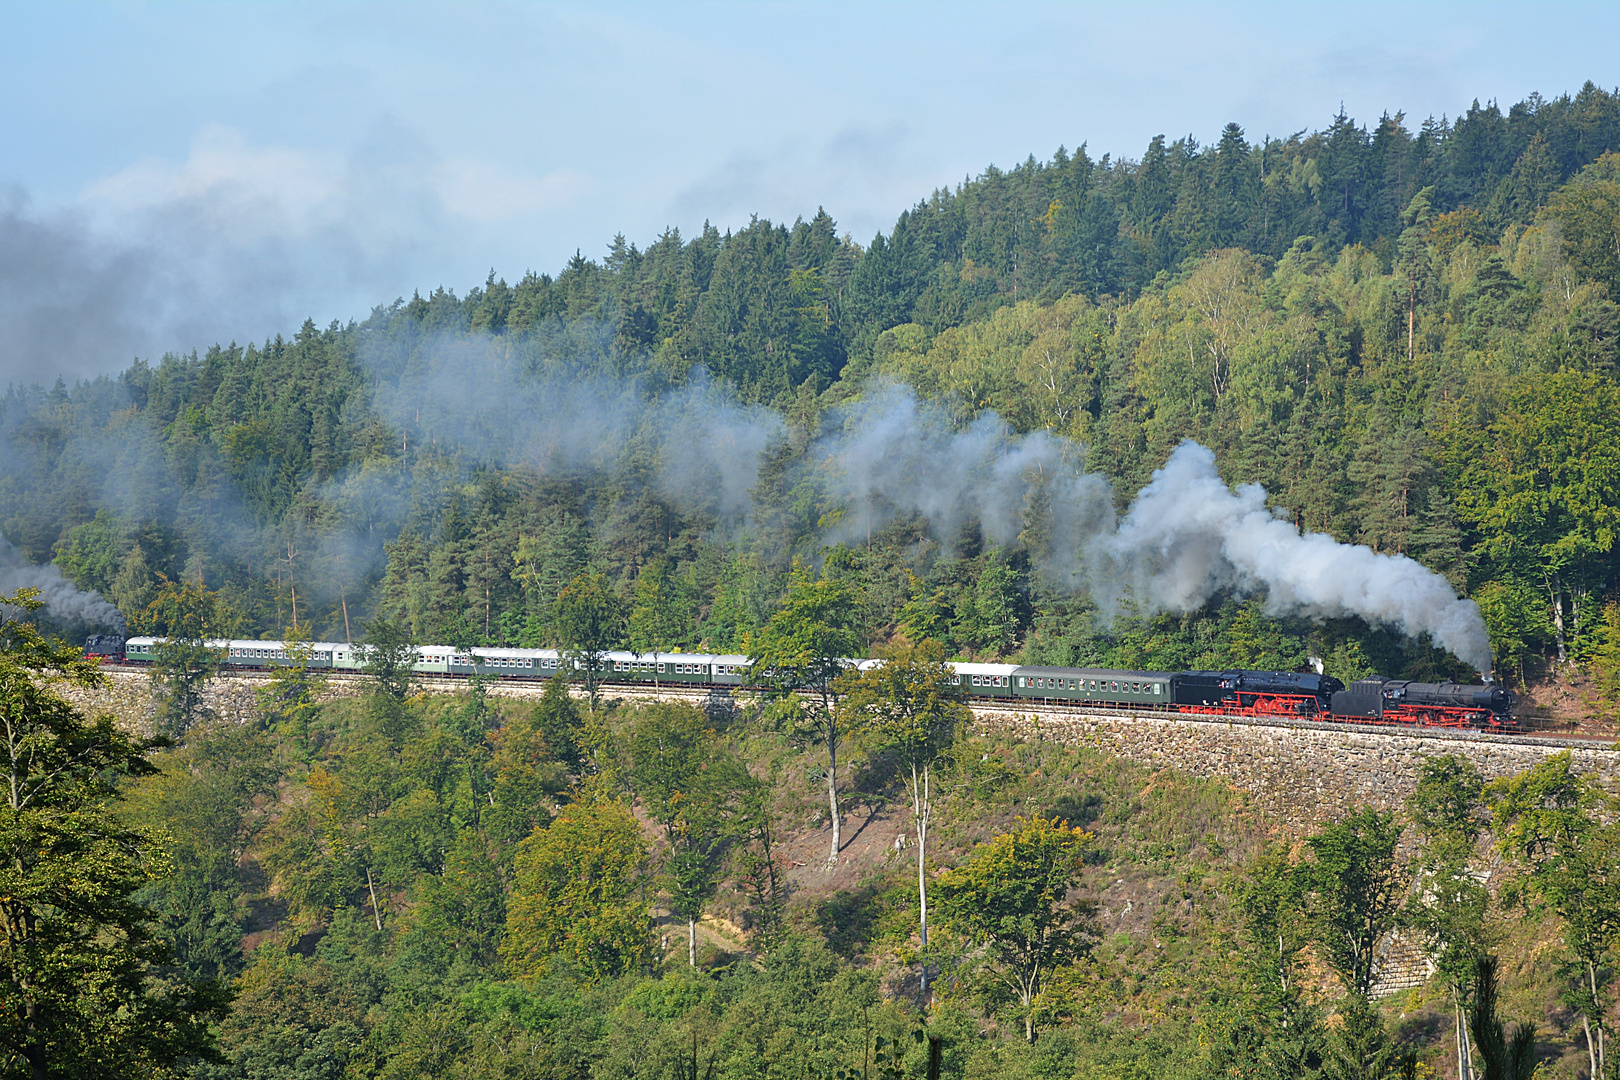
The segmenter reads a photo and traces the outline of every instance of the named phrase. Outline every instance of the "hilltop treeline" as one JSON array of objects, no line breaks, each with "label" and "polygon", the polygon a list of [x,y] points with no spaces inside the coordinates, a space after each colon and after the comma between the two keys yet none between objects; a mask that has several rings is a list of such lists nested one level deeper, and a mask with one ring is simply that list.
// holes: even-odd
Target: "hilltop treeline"
[{"label": "hilltop treeline", "polygon": [[[225,598],[237,633],[272,636],[300,620],[322,637],[354,637],[373,615],[400,616],[418,636],[536,644],[554,639],[550,609],[562,584],[586,569],[603,571],[627,604],[626,642],[637,647],[737,649],[779,596],[792,558],[820,561],[863,585],[869,637],[925,632],[964,654],[1161,666],[1244,664],[1289,667],[1326,655],[1336,672],[1459,673],[1455,661],[1368,625],[1281,623],[1234,599],[1193,617],[1117,622],[1101,637],[1080,598],[1031,568],[1030,537],[997,545],[971,524],[950,536],[923,520],[886,518],[856,543],[831,526],[852,512],[817,475],[816,436],[878,381],[902,382],[964,424],[992,409],[1010,429],[1067,436],[1125,500],[1185,437],[1211,444],[1229,482],[1263,482],[1276,508],[1306,528],[1417,558],[1481,601],[1506,675],[1541,657],[1603,659],[1611,652],[1615,473],[1593,464],[1620,452],[1615,376],[1620,264],[1611,244],[1620,190],[1620,99],[1588,84],[1579,94],[1412,125],[1397,114],[1368,127],[1341,115],[1324,131],[1253,142],[1234,124],[1212,145],[1155,139],[1135,162],[1063,152],[938,191],[865,246],[838,234],[832,217],[659,238],[644,249],[616,238],[601,262],[577,256],[560,272],[398,301],[359,321],[245,346],[221,345],[73,387],[11,388],[0,408],[8,470],[0,485],[0,522],[15,545],[139,616],[165,577],[201,580]],[[745,514],[685,503],[655,480],[681,441],[640,409],[707,379],[736,407],[774,410]],[[537,384],[616,402],[615,442],[562,458],[504,458],[469,436],[480,400]],[[446,359],[480,392],[453,423],[417,379]]]}]

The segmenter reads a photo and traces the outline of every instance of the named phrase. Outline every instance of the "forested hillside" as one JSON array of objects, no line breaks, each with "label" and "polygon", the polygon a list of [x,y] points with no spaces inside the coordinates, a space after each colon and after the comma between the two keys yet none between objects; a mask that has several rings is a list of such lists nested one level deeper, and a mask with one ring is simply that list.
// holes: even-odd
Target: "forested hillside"
[{"label": "forested hillside", "polygon": [[[1587,719],[1620,703],[1620,96],[1592,87],[1414,126],[1398,115],[1255,144],[1234,124],[1211,146],[1154,138],[1138,161],[1064,152],[936,192],[867,244],[839,234],[832,217],[612,246],[561,271],[382,305],[362,321],[171,356],[76,386],[11,386],[0,406],[0,826],[0,1075],[279,1080],[383,1078],[1322,1077],[1609,1077],[1620,903],[1609,879],[1620,845],[1614,791],[1559,754],[1489,783],[1465,757],[1426,757],[1408,798],[1297,835],[1231,788],[1048,740],[975,731],[946,658],[1003,658],[1149,669],[1256,667],[1472,678],[1483,662],[1407,609],[1415,583],[1487,626],[1499,677],[1521,685],[1593,675]],[[411,675],[416,642],[583,645],[747,652],[773,686],[702,702],[633,701],[554,678],[536,701],[498,696],[483,678],[430,694]],[[1132,506],[1190,491],[1210,530],[1228,510],[1334,561],[1318,578],[1395,573],[1352,605],[1256,585],[1196,544],[1143,563]],[[137,628],[170,637],[154,668],[155,713],[87,719],[59,695],[102,701],[103,669],[33,624],[78,636],[109,614],[78,588],[102,594]],[[288,659],[222,717],[206,697],[219,633],[287,640]],[[365,677],[336,687],[308,665],[311,639],[365,640]],[[1434,962],[1422,987],[1379,1000],[1390,933]],[[888,661],[862,673],[838,661],[864,651]]]},{"label": "forested hillside", "polygon": [[759,220],[737,233],[664,234],[644,249],[616,237],[602,261],[577,256],[559,272],[382,305],[363,321],[133,365],[120,375],[70,387],[11,387],[1,409],[8,468],[0,483],[4,535],[32,561],[54,560],[79,586],[103,593],[138,624],[163,575],[220,590],[235,633],[273,636],[297,622],[324,638],[354,637],[373,615],[402,616],[419,638],[537,644],[554,638],[550,609],[562,585],[584,569],[601,570],[629,608],[629,645],[734,650],[767,613],[795,556],[861,583],[872,640],[910,628],[944,640],[961,655],[1113,660],[1151,666],[1239,663],[1296,667],[1308,652],[1331,657],[1339,673],[1458,670],[1454,662],[1359,621],[1279,623],[1227,596],[1199,614],[1098,632],[1084,592],[1041,572],[1039,528],[853,503],[827,475],[826,439],[879,384],[903,382],[958,426],[991,412],[1012,432],[1047,432],[1073,440],[1068,467],[1105,474],[1121,507],[1183,438],[1210,445],[1227,481],[1264,483],[1273,506],[1304,528],[1418,558],[1482,604],[1507,678],[1535,659],[1606,656],[1620,430],[1613,405],[1620,264],[1614,241],[1620,187],[1620,100],[1590,84],[1575,96],[1472,108],[1453,122],[1387,116],[1369,127],[1341,115],[1324,131],[1253,143],[1233,124],[1211,146],[1155,138],[1139,160],[1092,160],[1083,149],[985,174],[922,201],[866,246],[839,234],[826,211],[787,227]]}]

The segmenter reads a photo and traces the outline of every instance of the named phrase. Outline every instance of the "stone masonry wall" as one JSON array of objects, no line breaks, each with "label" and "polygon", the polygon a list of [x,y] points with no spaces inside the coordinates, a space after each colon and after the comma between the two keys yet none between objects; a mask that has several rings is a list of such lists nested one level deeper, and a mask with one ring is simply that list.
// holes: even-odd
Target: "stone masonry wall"
[{"label": "stone masonry wall", "polygon": [[1068,713],[1057,714],[975,709],[985,729],[1031,739],[1045,739],[1086,746],[1149,766],[1170,767],[1196,776],[1221,779],[1250,795],[1255,806],[1294,828],[1307,828],[1342,816],[1350,807],[1364,805],[1394,810],[1414,788],[1421,764],[1426,757],[1456,754],[1471,760],[1488,779],[1526,770],[1552,754],[1569,750],[1576,768],[1613,782],[1620,773],[1620,754],[1612,744],[1540,736],[1415,729],[1378,730],[1312,722]]},{"label": "stone masonry wall", "polygon": [[[1291,829],[1307,829],[1343,815],[1353,805],[1395,809],[1413,789],[1423,759],[1451,753],[1468,757],[1488,779],[1528,769],[1551,754],[1569,750],[1577,768],[1612,782],[1620,776],[1620,752],[1610,743],[1541,736],[1466,732],[1438,729],[1377,729],[1301,721],[1175,717],[1121,713],[1084,713],[1066,710],[1024,711],[979,707],[974,710],[983,729],[1029,739],[1048,739],[1089,747],[1151,767],[1169,767],[1200,777],[1220,779],[1249,794],[1255,806]],[[107,689],[71,695],[90,713],[111,712],[133,730],[147,734],[154,712],[145,671],[112,669]],[[227,721],[245,722],[256,713],[255,691],[267,680],[260,674],[236,674],[214,680],[206,690],[207,705]],[[678,697],[697,701],[711,709],[728,706],[730,694],[673,690],[628,692],[615,686],[606,696]],[[489,692],[496,697],[533,698],[543,693],[544,683],[495,682]],[[365,682],[352,676],[329,679],[326,694],[337,698],[359,692]],[[461,683],[427,680],[421,685],[429,692],[460,690]]]},{"label": "stone masonry wall", "polygon": [[[974,710],[982,730],[1030,740],[1044,739],[1088,747],[1153,768],[1169,768],[1200,777],[1221,780],[1248,794],[1253,806],[1292,832],[1307,832],[1361,804],[1394,810],[1413,789],[1424,758],[1456,753],[1471,760],[1488,779],[1523,771],[1555,753],[1570,751],[1575,767],[1613,783],[1620,774],[1620,753],[1613,744],[1538,736],[1413,729],[1376,729],[1299,721],[1172,717],[1059,710],[1029,712],[980,707]],[[149,735],[154,709],[146,672],[109,669],[106,689],[69,694],[89,714],[111,713],[134,732]],[[1381,942],[1374,996],[1384,996],[1423,983],[1432,971],[1432,963],[1415,944],[1396,936]],[[204,694],[207,707],[230,723],[252,720],[258,709],[256,690],[268,681],[259,674],[237,674],[212,681]],[[735,707],[730,693],[614,688],[607,696],[689,699],[711,710]],[[544,691],[543,683],[495,682],[489,689],[494,697],[536,698]],[[363,690],[364,679],[337,676],[326,683],[327,697],[350,696]],[[428,693],[460,690],[459,682],[427,680],[421,686]]]}]

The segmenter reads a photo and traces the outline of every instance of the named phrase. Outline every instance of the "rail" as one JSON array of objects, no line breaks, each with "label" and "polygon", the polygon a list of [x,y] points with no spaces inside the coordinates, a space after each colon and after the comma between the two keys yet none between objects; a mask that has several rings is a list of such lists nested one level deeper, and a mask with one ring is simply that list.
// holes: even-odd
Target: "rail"
[{"label": "rail", "polygon": [[[1354,733],[1395,735],[1418,739],[1591,749],[1620,748],[1613,730],[1570,730],[1568,723],[1544,717],[1520,717],[1518,730],[1480,730],[1386,722],[1359,723],[1302,717],[1181,712],[1166,706],[1102,706],[1095,703],[1074,704],[1053,698],[986,698],[969,696],[967,703],[976,714],[1027,715],[1107,720],[1138,719]],[[603,680],[601,687],[607,696],[681,698],[713,703],[718,695],[726,699],[737,693],[750,693],[754,688],[714,684],[624,682]],[[493,676],[487,680],[492,690],[504,687],[540,690],[546,680]],[[418,678],[443,690],[468,683],[468,676],[439,673],[419,673]],[[254,669],[226,668],[221,677],[268,681],[269,672]],[[104,669],[126,674],[149,673],[149,666],[138,664],[103,664]],[[358,672],[340,672],[322,675],[346,685],[362,682],[368,677]]]}]

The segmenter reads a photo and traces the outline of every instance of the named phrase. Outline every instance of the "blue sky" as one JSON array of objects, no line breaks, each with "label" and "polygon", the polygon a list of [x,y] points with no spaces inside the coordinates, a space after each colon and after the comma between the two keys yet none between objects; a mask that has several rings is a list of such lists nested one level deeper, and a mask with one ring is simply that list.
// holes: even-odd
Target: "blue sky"
[{"label": "blue sky", "polygon": [[529,269],[554,272],[576,249],[598,257],[616,231],[644,246],[665,227],[738,226],[755,214],[784,221],[825,207],[862,244],[911,202],[984,169],[1086,142],[1093,154],[1137,155],[1155,133],[1212,140],[1233,119],[1254,138],[1325,126],[1341,105],[1360,121],[1402,109],[1414,123],[1482,101],[1620,85],[1620,6],[1609,4],[1071,4],[733,3],[720,4],[0,3],[0,383],[119,369],[132,358],[291,331],[304,319],[362,318],[372,305],[442,284],[464,293],[491,269],[513,281]]}]

